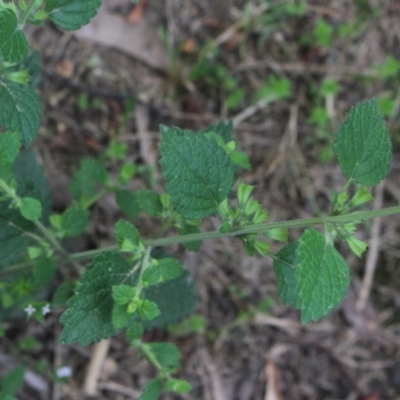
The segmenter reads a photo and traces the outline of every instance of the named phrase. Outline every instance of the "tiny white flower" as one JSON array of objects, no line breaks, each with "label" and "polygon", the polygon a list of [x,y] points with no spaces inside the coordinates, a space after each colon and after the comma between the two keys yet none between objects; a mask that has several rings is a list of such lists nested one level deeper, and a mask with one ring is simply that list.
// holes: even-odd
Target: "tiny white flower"
[{"label": "tiny white flower", "polygon": [[67,366],[62,366],[64,367],[60,367],[56,370],[56,374],[58,378],[68,378],[72,376],[72,368]]},{"label": "tiny white flower", "polygon": [[29,316],[30,316],[37,310],[30,304],[29,303],[28,308],[27,306],[24,310],[28,315]]},{"label": "tiny white flower", "polygon": [[48,303],[43,307],[42,308],[42,315],[44,316],[48,314],[49,312],[50,314],[50,304]]}]

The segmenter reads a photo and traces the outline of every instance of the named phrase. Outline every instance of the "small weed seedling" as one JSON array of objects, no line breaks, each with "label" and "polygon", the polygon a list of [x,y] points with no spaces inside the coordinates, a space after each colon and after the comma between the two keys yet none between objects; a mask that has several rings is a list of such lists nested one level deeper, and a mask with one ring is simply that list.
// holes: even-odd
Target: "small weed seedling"
[{"label": "small weed seedling", "polygon": [[[102,0],[41,0],[6,2],[0,0],[0,121],[2,131],[0,138],[0,297],[2,318],[11,318],[15,310],[24,310],[28,316],[43,322],[46,314],[60,307],[65,309],[60,319],[63,328],[60,340],[65,345],[76,343],[84,346],[112,336],[124,330],[129,344],[139,350],[157,370],[157,376],[145,385],[140,400],[157,400],[162,390],[183,393],[192,389],[189,383],[175,377],[182,355],[173,343],[149,343],[142,340],[144,330],[176,323],[196,307],[195,286],[180,262],[162,250],[163,246],[180,243],[192,252],[198,250],[203,240],[231,237],[242,242],[247,254],[273,257],[280,301],[299,310],[303,324],[323,318],[342,302],[348,289],[350,278],[348,265],[335,246],[343,240],[358,257],[368,246],[355,236],[356,225],[366,219],[399,214],[400,206],[367,212],[361,208],[373,198],[369,190],[387,176],[391,159],[391,143],[375,98],[353,107],[334,137],[333,149],[347,182],[340,192],[331,192],[331,208],[321,217],[269,223],[267,211],[252,197],[253,186],[234,182],[238,169],[250,166],[246,155],[237,150],[231,122],[221,122],[197,133],[161,125],[160,164],[165,182],[165,192],[159,193],[152,190],[129,191],[126,185],[136,172],[135,165],[124,162],[127,148],[117,142],[112,142],[101,160],[83,159],[70,185],[74,201],[62,214],[53,214],[49,206],[47,185],[30,147],[36,137],[41,117],[41,106],[35,90],[41,73],[38,53],[30,53],[23,29],[27,23],[40,24],[47,18],[64,30],[73,30],[85,25],[95,14]],[[107,193],[112,193],[125,217],[115,224],[115,245],[78,253],[69,253],[64,245],[65,239],[83,235],[89,222],[91,206]],[[176,235],[144,240],[134,223],[140,212],[160,218],[164,229],[175,229]],[[54,292],[51,282],[58,266],[87,260],[88,264],[75,285],[66,279]],[[10,398],[22,381],[22,368],[17,368],[1,381],[1,393]],[[275,255],[270,250],[270,241],[287,242],[289,228],[306,228],[298,239],[287,244]],[[289,89],[286,82],[274,81],[259,96],[285,96]],[[200,221],[210,216],[219,216],[220,226],[217,231],[200,231]],[[116,179],[106,171],[110,159],[121,164]],[[188,330],[204,330],[204,324],[198,316]]]}]

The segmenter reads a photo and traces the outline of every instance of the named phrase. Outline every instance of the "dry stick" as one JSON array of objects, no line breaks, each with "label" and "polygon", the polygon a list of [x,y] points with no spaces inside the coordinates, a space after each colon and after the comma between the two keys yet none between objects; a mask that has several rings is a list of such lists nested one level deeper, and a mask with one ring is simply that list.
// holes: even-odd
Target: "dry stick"
[{"label": "dry stick", "polygon": [[[278,63],[280,72],[301,74],[310,73],[326,75],[350,75],[374,77],[379,76],[379,71],[372,68],[367,68],[364,66],[353,66],[341,65],[329,66],[312,63],[292,62],[286,63]],[[241,72],[250,69],[261,69],[270,68],[273,70],[277,70],[277,63],[270,60],[264,60],[266,61],[242,63],[233,69],[234,73]]]},{"label": "dry stick", "polygon": [[239,124],[245,120],[249,118],[255,114],[259,111],[263,109],[268,105],[270,101],[262,99],[257,102],[257,103],[253,105],[248,107],[242,111],[233,118],[232,117],[233,125],[235,126]]},{"label": "dry stick", "polygon": [[[381,218],[376,218],[373,222],[371,232],[371,236],[370,245],[366,261],[366,266],[361,288],[359,292],[358,299],[356,305],[356,310],[359,312],[363,311],[366,305],[371,289],[372,285],[378,257],[380,246],[380,239],[379,235],[381,227],[382,222]],[[382,208],[383,198],[383,194],[384,182],[377,186],[376,195],[373,207],[374,209],[378,209]]]},{"label": "dry stick", "polygon": [[211,356],[205,347],[200,350],[200,357],[207,373],[211,381],[211,390],[213,394],[213,400],[227,400],[227,396],[224,387],[220,373]]},{"label": "dry stick", "polygon": [[281,162],[288,158],[292,153],[296,143],[298,130],[297,128],[298,124],[298,108],[297,104],[292,104],[290,107],[290,114],[289,121],[282,139],[279,145],[277,154],[271,162],[266,171],[263,175],[265,178],[271,176]]},{"label": "dry stick", "polygon": [[107,355],[109,349],[110,343],[110,339],[100,341],[94,347],[92,357],[88,367],[85,380],[83,389],[85,395],[89,396],[93,396],[97,395],[97,386],[101,371],[103,365]]},{"label": "dry stick", "polygon": [[[248,17],[246,16],[240,18],[219,35],[202,50],[202,54],[199,56],[207,55],[208,52],[214,49],[227,41],[234,36],[237,31],[242,28],[242,27],[246,22]],[[260,15],[269,9],[269,5],[265,4],[252,8],[250,14],[251,17],[255,17]]]},{"label": "dry stick", "polygon": [[98,388],[102,390],[105,390],[115,392],[131,398],[137,400],[140,396],[140,391],[135,390],[116,382],[108,381],[110,382],[102,382],[98,384]]}]

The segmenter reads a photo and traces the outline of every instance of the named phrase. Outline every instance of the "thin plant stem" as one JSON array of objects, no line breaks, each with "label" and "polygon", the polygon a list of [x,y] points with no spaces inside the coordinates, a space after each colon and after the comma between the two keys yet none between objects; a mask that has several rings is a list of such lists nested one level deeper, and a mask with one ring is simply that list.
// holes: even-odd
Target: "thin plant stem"
[{"label": "thin plant stem", "polygon": [[[190,242],[228,237],[233,237],[250,234],[258,233],[262,233],[272,229],[283,228],[302,228],[312,226],[330,224],[344,224],[350,222],[360,222],[368,219],[393,215],[400,214],[400,205],[379,210],[365,211],[359,211],[343,215],[331,216],[325,216],[313,218],[301,219],[291,221],[269,222],[246,227],[227,232],[214,231],[183,235],[180,235],[157,239],[151,239],[145,240],[145,245],[155,247],[186,243]],[[88,260],[106,251],[115,251],[119,248],[116,244],[98,249],[75,253],[60,258],[59,261],[66,262]],[[0,271],[0,275],[17,268],[23,268],[25,264],[18,264],[18,266],[11,266]]]}]

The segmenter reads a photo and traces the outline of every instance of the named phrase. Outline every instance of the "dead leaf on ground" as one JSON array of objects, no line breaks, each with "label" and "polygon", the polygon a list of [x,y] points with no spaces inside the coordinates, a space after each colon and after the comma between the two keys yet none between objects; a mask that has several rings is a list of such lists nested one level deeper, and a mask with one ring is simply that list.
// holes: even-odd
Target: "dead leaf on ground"
[{"label": "dead leaf on ground", "polygon": [[66,59],[64,59],[59,63],[57,64],[56,69],[57,73],[61,76],[65,78],[71,78],[74,72],[74,65],[70,60]]},{"label": "dead leaf on ground", "polygon": [[129,24],[133,24],[139,21],[143,18],[146,5],[147,5],[148,0],[140,0],[138,4],[134,5],[131,9],[126,18],[126,22]]},{"label": "dead leaf on ground", "polygon": [[96,16],[90,23],[74,33],[76,37],[92,41],[110,47],[120,50],[131,56],[132,56],[153,68],[162,71],[167,71],[169,68],[169,60],[164,46],[161,39],[158,35],[156,29],[143,19],[132,25],[129,25],[122,16],[110,13],[103,5]]}]

